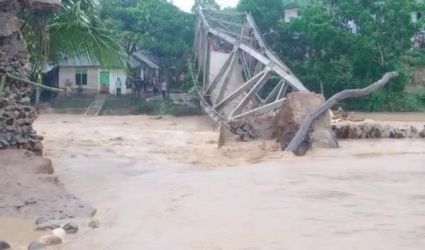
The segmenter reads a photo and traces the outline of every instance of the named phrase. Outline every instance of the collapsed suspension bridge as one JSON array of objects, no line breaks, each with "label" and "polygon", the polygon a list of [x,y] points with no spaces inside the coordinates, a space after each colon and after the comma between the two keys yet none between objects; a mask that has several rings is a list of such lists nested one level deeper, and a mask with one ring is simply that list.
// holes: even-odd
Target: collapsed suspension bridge
[{"label": "collapsed suspension bridge", "polygon": [[193,50],[194,60],[198,78],[203,83],[200,92],[202,105],[205,111],[218,122],[229,123],[269,113],[281,107],[287,94],[293,91],[308,91],[302,83],[291,71],[269,48],[262,36],[251,14],[199,8],[197,12],[198,16]]}]

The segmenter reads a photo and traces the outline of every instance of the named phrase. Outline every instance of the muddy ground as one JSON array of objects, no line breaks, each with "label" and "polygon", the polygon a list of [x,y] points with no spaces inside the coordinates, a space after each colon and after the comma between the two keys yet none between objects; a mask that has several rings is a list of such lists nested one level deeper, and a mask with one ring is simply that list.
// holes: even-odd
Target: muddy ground
[{"label": "muddy ground", "polygon": [[[207,250],[232,249],[424,249],[425,242],[425,139],[341,141],[341,148],[336,150],[315,150],[302,159],[280,152],[274,142],[256,142],[232,143],[219,150],[216,146],[218,135],[206,117],[173,118],[168,116],[161,119],[146,116],[102,117],[91,118],[78,115],[50,115],[43,115],[37,120],[36,127],[45,137],[45,153],[53,162],[58,176],[68,189],[97,208],[100,227],[93,230],[83,226],[80,233],[58,248],[83,250],[102,249],[203,249]],[[423,121],[414,117],[408,121],[420,125]],[[29,234],[27,238],[36,237]]]},{"label": "muddy ground", "polygon": [[66,189],[55,175],[51,161],[28,151],[18,150],[2,150],[0,153],[0,240],[6,240],[12,245],[13,249],[26,249],[29,242],[46,233],[34,231],[35,223],[34,225],[35,218],[41,217],[45,217],[51,220],[83,220],[88,221],[95,210],[88,204],[82,201]]}]

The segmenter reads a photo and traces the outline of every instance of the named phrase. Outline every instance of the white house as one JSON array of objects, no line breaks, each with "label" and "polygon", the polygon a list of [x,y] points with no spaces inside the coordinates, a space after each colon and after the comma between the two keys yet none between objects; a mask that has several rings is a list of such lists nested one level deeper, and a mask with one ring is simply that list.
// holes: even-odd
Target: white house
[{"label": "white house", "polygon": [[127,71],[124,67],[120,68],[119,67],[105,68],[101,67],[98,62],[94,62],[86,58],[82,57],[83,58],[72,58],[62,61],[57,65],[58,73],[58,87],[64,89],[67,83],[71,83],[71,88],[75,91],[80,85],[83,89],[83,93],[94,93],[92,94],[103,92],[103,93],[116,94],[117,90],[116,82],[121,81],[121,93],[125,94],[129,92],[126,85],[127,75]]}]

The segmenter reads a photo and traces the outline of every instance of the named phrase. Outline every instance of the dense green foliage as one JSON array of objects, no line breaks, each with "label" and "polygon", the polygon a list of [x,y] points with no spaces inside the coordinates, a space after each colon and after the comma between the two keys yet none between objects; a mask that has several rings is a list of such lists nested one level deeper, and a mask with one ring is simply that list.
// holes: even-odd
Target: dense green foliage
[{"label": "dense green foliage", "polygon": [[161,57],[172,59],[180,58],[187,54],[191,47],[193,34],[193,30],[195,17],[191,14],[182,11],[172,4],[165,0],[134,0],[130,1],[116,0],[101,0],[101,16],[111,30],[121,39],[121,43],[128,55],[140,49],[149,50]]},{"label": "dense green foliage", "polygon": [[267,32],[275,28],[278,23],[277,21],[282,18],[283,8],[283,4],[282,0],[266,0],[262,1],[252,0],[241,0],[238,4],[237,8],[241,11],[250,12],[254,17],[261,31]]},{"label": "dense green foliage", "polygon": [[[345,103],[353,108],[372,110],[413,110],[415,105],[425,105],[425,103],[412,101],[405,92],[405,84],[409,82],[409,72],[404,65],[405,57],[412,49],[411,39],[422,27],[420,23],[414,24],[411,20],[411,12],[415,10],[425,10],[416,0],[380,0],[373,1],[331,0],[298,2],[292,1],[268,0],[263,1],[241,0],[238,6],[240,10],[251,11],[260,26],[271,28],[270,32],[265,32],[265,37],[271,46],[290,66],[310,90],[321,92],[321,84],[327,97],[344,89],[362,87],[376,81],[387,71],[397,70],[402,74],[399,78],[383,90],[375,93],[369,97]],[[283,22],[283,17],[266,10],[272,6],[276,7],[280,5],[300,8],[300,17],[289,23]],[[348,24],[349,21],[353,21],[358,25],[357,32],[353,33]],[[398,103],[393,102],[396,98]]]},{"label": "dense green foliage", "polygon": [[402,58],[404,63],[405,63],[412,66],[421,66],[425,65],[425,49],[418,49],[416,50],[412,50],[407,52]]},{"label": "dense green foliage", "polygon": [[[384,89],[373,94],[369,97],[346,102],[347,107],[366,110],[416,110],[425,106],[423,91],[411,91],[405,86],[409,83],[413,71],[412,67],[425,64],[425,50],[412,49],[412,37],[422,29],[423,19],[416,23],[411,22],[412,11],[425,9],[421,1],[412,0],[263,0],[240,0],[237,7],[240,11],[251,12],[268,43],[301,79],[310,90],[317,92],[324,91],[326,98],[343,89],[362,87],[376,81],[387,71],[398,70],[402,75]],[[183,12],[167,0],[62,0],[63,7],[56,11],[36,13],[22,12],[24,35],[27,41],[35,71],[39,73],[46,61],[58,62],[62,57],[78,56],[83,55],[107,65],[111,65],[121,61],[122,54],[128,55],[140,49],[148,50],[162,58],[162,67],[171,70],[175,76],[186,67],[185,59],[190,55],[194,31],[195,14]],[[284,22],[284,8],[299,8],[300,17],[288,23]],[[195,0],[195,6],[219,8],[215,0]],[[354,22],[357,26],[355,34],[349,26],[348,22]],[[193,90],[191,83],[182,87]]]},{"label": "dense green foliage", "polygon": [[37,12],[24,10],[21,14],[23,21],[23,33],[29,50],[31,55],[31,60],[35,73],[39,73],[45,63],[50,62],[58,63],[62,58],[69,57],[83,56],[95,61],[97,61],[106,66],[123,65],[120,53],[119,44],[115,42],[115,39],[102,23],[96,10],[96,0],[62,0],[62,5],[59,9],[49,12]]},{"label": "dense green foliage", "polygon": [[192,12],[195,12],[195,9],[198,7],[214,9],[220,9],[220,7],[215,0],[195,0],[195,2],[192,8]]}]

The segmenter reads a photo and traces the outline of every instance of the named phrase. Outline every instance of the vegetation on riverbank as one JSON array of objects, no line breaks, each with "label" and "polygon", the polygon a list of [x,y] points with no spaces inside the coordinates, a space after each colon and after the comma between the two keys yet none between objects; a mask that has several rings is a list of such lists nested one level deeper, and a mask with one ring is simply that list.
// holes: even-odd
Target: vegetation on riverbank
[{"label": "vegetation on riverbank", "polygon": [[[378,79],[384,72],[396,70],[400,73],[400,77],[385,88],[367,97],[353,101],[346,101],[341,105],[347,109],[369,111],[425,111],[425,83],[419,86],[412,87],[415,68],[425,65],[425,49],[413,48],[412,39],[422,32],[424,18],[412,23],[411,12],[424,10],[425,6],[422,1],[410,0],[402,1],[394,0],[364,1],[354,4],[350,0],[333,1],[329,0],[315,1],[272,0],[268,1],[240,0],[236,10],[251,12],[272,49],[278,54],[311,91],[322,92],[327,97],[344,89],[362,87]],[[183,12],[171,3],[164,0],[131,1],[105,0],[98,1],[84,0],[78,6],[76,1],[64,1],[70,8],[69,15],[65,16],[66,12],[55,14],[56,19],[47,19],[63,23],[80,10],[83,17],[92,16],[85,24],[89,31],[93,27],[98,27],[92,31],[102,31],[108,41],[114,40],[118,42],[127,56],[140,49],[152,51],[159,57],[170,85],[175,88],[185,91],[194,91],[192,84],[177,83],[176,79],[182,71],[187,73],[186,61],[191,57],[191,49],[194,32],[195,14]],[[49,25],[53,32],[50,43],[52,58],[56,58],[60,49],[55,38],[76,25],[81,23],[76,21],[67,26]],[[299,12],[299,17],[284,23],[284,9],[297,8]],[[219,8],[214,0],[200,0],[196,2],[205,7]],[[88,53],[101,58],[107,53],[97,53],[93,52]],[[40,48],[36,42],[29,42],[31,48]],[[62,51],[73,53],[72,46]],[[348,23],[356,25],[355,31]],[[63,28],[55,31],[52,27]],[[143,102],[140,106],[150,106]],[[26,36],[30,38],[31,32]]]},{"label": "vegetation on riverbank", "polygon": [[[237,8],[242,11],[250,11],[265,34],[266,39],[272,48],[290,67],[311,91],[322,92],[328,97],[344,89],[361,87],[380,78],[384,72],[396,70],[402,75],[390,85],[368,97],[353,101],[345,102],[345,106],[350,109],[373,111],[406,111],[423,110],[425,105],[422,93],[411,93],[404,90],[412,81],[411,67],[424,64],[425,55],[422,50],[413,49],[412,38],[419,34],[423,27],[421,18],[416,24],[411,19],[411,12],[425,10],[423,3],[413,0],[400,1],[396,0],[352,2],[348,0],[334,1],[329,0],[319,1],[287,1],[277,0],[267,1],[241,0]],[[283,21],[283,16],[272,10],[280,10],[286,8],[298,8],[300,16],[288,23]],[[357,28],[350,27],[349,22],[354,23]],[[406,58],[415,63],[406,63]]]}]

